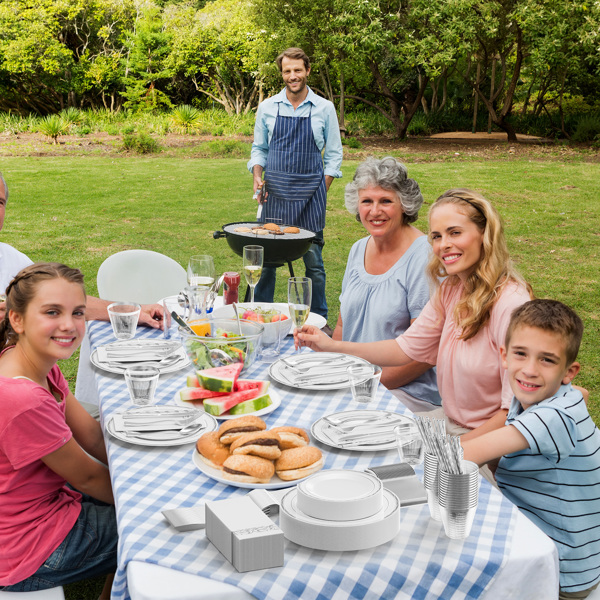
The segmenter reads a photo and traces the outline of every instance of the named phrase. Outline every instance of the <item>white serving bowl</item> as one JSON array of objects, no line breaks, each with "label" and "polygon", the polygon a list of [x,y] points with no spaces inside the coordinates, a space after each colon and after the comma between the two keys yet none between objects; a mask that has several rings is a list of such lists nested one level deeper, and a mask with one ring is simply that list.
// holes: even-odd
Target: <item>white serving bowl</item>
[{"label": "white serving bowl", "polygon": [[333,521],[350,521],[368,518],[381,511],[383,500],[383,486],[381,481],[373,475],[359,471],[331,469],[317,473],[297,485],[297,505],[299,510],[306,515],[318,519]]},{"label": "white serving bowl", "polygon": [[[273,309],[278,310],[288,317],[279,324],[279,336],[282,341],[289,333],[292,327],[292,321],[289,317],[289,309],[287,304],[281,303],[253,302],[255,303],[238,303],[237,306],[240,318],[242,318],[245,311],[258,307],[267,310]],[[278,328],[278,323],[260,323],[264,326],[263,339],[263,343],[267,345],[275,342]],[[212,314],[214,318],[235,318],[235,313],[232,305],[225,305],[214,309]]]}]

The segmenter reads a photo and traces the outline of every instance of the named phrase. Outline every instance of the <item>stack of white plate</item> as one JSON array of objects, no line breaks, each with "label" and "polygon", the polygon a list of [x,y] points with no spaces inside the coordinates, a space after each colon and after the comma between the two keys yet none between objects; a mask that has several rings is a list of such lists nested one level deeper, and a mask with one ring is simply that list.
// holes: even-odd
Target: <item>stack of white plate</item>
[{"label": "stack of white plate", "polygon": [[315,549],[331,551],[353,551],[374,547],[387,542],[395,537],[400,527],[400,502],[395,494],[385,489],[378,478],[366,472],[343,470],[328,470],[314,474],[284,496],[280,505],[280,526],[286,538],[300,545]]}]

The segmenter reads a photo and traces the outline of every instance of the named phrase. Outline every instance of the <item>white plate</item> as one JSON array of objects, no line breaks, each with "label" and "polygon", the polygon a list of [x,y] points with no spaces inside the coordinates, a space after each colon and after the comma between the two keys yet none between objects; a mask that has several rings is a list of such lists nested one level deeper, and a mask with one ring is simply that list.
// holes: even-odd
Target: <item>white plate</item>
[{"label": "white plate", "polygon": [[374,547],[389,542],[397,535],[400,528],[400,504],[397,495],[383,488],[383,505],[380,511],[370,517],[356,520],[335,521],[313,518],[303,513],[298,507],[298,489],[293,489],[286,493],[281,500],[279,515],[279,524],[284,533],[285,538],[302,546],[315,549],[329,551],[355,551]]},{"label": "white plate", "polygon": [[[225,414],[217,416],[216,415],[212,415],[215,419],[226,420],[247,416],[261,416],[271,413],[279,407],[281,403],[281,397],[270,385],[268,392],[272,400],[272,404],[255,412],[235,415]],[[174,394],[174,403],[180,406],[193,407],[201,411],[204,411],[201,400],[193,401],[185,401],[180,398],[180,389]]]},{"label": "white plate", "polygon": [[[371,410],[356,410],[354,411],[344,411],[327,415],[315,421],[311,427],[311,432],[314,438],[325,445],[330,447],[348,451],[371,452],[376,452],[396,449],[397,445],[396,440],[380,444],[348,446],[339,445],[329,437],[327,435],[327,429],[331,426],[325,419],[329,417],[337,416],[341,415],[350,417],[354,415],[364,418],[365,422],[389,413],[389,411]],[[398,425],[405,423],[414,423],[414,421],[408,417],[398,413]]]},{"label": "white plate", "polygon": [[[293,373],[286,364],[280,359],[272,363],[269,369],[269,376],[278,383],[296,389],[321,391],[348,388],[350,384],[345,371],[341,369],[335,373],[336,380],[332,383],[313,383],[295,384],[290,380],[289,375]],[[342,360],[346,360],[348,365],[355,364],[370,364],[369,362],[361,358],[345,354],[324,352],[320,353],[308,352],[298,354],[284,356],[285,360],[292,360],[299,365],[303,361],[313,361],[317,358],[327,359],[339,357]],[[336,363],[327,362],[328,366]]]},{"label": "white plate", "polygon": [[[158,367],[160,374],[174,372],[188,366],[191,361],[182,345],[177,351],[178,360],[165,366],[161,366],[155,363],[158,361],[145,361],[150,364],[154,364]],[[95,348],[90,357],[91,364],[104,371],[117,374],[123,374],[128,366],[122,362],[123,366],[110,365],[98,360],[97,351]],[[116,342],[113,344],[126,345],[132,343],[139,344],[142,340],[129,340],[121,342]],[[151,345],[164,344],[165,341],[149,339],[144,341]]]},{"label": "white plate", "polygon": [[[259,302],[257,301],[253,303],[238,303],[237,305],[242,311],[257,306],[267,309],[275,309],[280,311],[290,319],[289,307],[287,303],[277,303]],[[315,326],[320,329],[326,325],[327,321],[325,318],[318,314],[310,312],[306,322],[306,324]],[[222,307],[214,310],[214,316],[225,317],[235,317],[232,305],[225,305]],[[290,335],[293,334],[293,327],[290,331]]]},{"label": "white plate", "polygon": [[271,478],[270,482],[266,484],[237,482],[227,479],[223,476],[222,471],[211,467],[202,460],[195,448],[192,455],[192,461],[197,468],[208,477],[224,484],[236,487],[248,489],[277,489],[291,487],[306,479],[311,476],[291,481],[284,481],[275,475]]},{"label": "white plate", "polygon": [[218,429],[218,423],[214,417],[205,413],[205,419],[201,422],[206,425],[206,428],[178,439],[172,440],[147,439],[143,437],[143,434],[139,436],[129,436],[122,432],[117,432],[113,425],[113,420],[111,417],[106,425],[106,431],[117,439],[134,445],[160,447],[176,446],[195,443],[199,437],[205,433]]}]

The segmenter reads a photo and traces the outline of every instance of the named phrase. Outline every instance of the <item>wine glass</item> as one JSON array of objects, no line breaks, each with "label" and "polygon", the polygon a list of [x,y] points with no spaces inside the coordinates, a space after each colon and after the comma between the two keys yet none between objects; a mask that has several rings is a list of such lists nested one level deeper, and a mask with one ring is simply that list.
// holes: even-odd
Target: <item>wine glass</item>
[{"label": "wine glass", "polygon": [[187,271],[188,288],[186,288],[190,309],[190,319],[195,312],[201,318],[205,318],[206,299],[209,291],[215,280],[215,268],[212,256],[208,255],[194,255],[189,259]]},{"label": "wine glass", "polygon": [[[290,316],[296,329],[302,328],[309,315],[312,295],[312,279],[305,277],[294,277],[288,279],[288,303]],[[299,346],[298,353],[302,350]]]},{"label": "wine glass", "polygon": [[248,245],[243,247],[243,270],[246,281],[251,289],[251,303],[254,304],[254,290],[261,277],[264,257],[264,247],[257,245]]},{"label": "wine glass", "polygon": [[209,255],[195,255],[189,258],[187,273],[188,284],[191,286],[200,286],[209,289],[215,281],[215,269],[213,257]]}]

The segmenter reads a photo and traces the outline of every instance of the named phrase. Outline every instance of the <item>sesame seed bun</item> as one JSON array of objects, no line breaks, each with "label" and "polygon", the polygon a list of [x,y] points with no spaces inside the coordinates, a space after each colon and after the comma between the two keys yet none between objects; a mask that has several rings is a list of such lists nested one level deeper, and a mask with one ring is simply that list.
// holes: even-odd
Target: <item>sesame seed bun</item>
[{"label": "sesame seed bun", "polygon": [[251,415],[225,421],[218,429],[220,440],[223,444],[230,444],[239,437],[247,433],[266,430],[266,423],[258,417]]},{"label": "sesame seed bun", "polygon": [[274,466],[272,462],[264,458],[250,455],[231,455],[223,465],[223,477],[229,480],[244,483],[268,483],[274,474]]},{"label": "sesame seed bun", "polygon": [[283,480],[287,481],[299,479],[307,476],[316,472],[322,468],[324,463],[321,451],[315,447],[309,446],[293,448],[282,451],[280,458],[275,463],[275,470],[278,477]]},{"label": "sesame seed bun", "polygon": [[218,432],[214,431],[203,434],[196,443],[196,448],[202,460],[208,465],[217,469],[221,469],[224,462],[230,455],[229,447],[225,445],[220,441]]},{"label": "sesame seed bun", "polygon": [[270,431],[261,431],[245,434],[239,437],[231,444],[230,448],[232,455],[245,455],[249,454],[273,460],[279,458],[281,454],[281,440],[278,434]]},{"label": "sesame seed bun", "polygon": [[283,426],[277,427],[269,430],[278,434],[281,439],[281,449],[284,450],[292,448],[305,446],[309,444],[309,437],[305,430],[291,426]]}]

